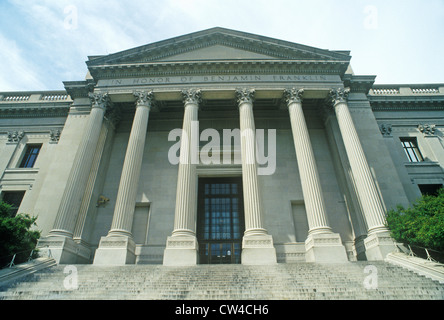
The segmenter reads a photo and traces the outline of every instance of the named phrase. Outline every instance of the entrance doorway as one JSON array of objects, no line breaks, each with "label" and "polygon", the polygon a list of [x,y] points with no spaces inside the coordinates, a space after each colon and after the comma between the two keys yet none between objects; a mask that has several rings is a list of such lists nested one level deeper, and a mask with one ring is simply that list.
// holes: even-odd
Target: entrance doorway
[{"label": "entrance doorway", "polygon": [[233,178],[199,178],[198,193],[198,211],[197,234],[199,248],[200,264],[241,264],[242,237],[245,229],[244,222],[243,197],[242,192],[242,180],[240,176]]}]

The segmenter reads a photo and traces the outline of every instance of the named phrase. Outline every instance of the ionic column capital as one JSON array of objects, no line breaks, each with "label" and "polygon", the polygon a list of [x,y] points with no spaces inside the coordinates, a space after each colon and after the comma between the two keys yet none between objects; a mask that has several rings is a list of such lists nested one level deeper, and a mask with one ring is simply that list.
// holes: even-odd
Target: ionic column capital
[{"label": "ionic column capital", "polygon": [[187,90],[182,90],[181,94],[182,94],[183,101],[184,105],[191,104],[195,104],[197,105],[201,103],[202,98],[202,94],[200,89],[189,89]]},{"label": "ionic column capital", "polygon": [[147,107],[151,108],[153,106],[154,102],[154,95],[153,91],[149,90],[151,91],[134,91],[133,94],[137,99],[136,102],[136,107],[140,107],[139,106],[143,107]]},{"label": "ionic column capital", "polygon": [[110,105],[110,101],[109,94],[107,93],[89,93],[89,97],[91,101],[92,105],[92,108],[100,108],[106,110],[109,105]]},{"label": "ionic column capital", "polygon": [[285,89],[284,92],[284,98],[288,106],[292,103],[302,103],[303,99],[304,89],[290,88],[292,89]]},{"label": "ionic column capital", "polygon": [[239,106],[244,103],[248,103],[253,104],[254,101],[255,89],[242,88],[238,88],[237,90],[236,88],[236,96],[237,102]]},{"label": "ionic column capital", "polygon": [[336,89],[331,89],[328,96],[329,102],[333,107],[340,103],[345,103],[347,102],[350,91],[350,88],[340,88]]}]

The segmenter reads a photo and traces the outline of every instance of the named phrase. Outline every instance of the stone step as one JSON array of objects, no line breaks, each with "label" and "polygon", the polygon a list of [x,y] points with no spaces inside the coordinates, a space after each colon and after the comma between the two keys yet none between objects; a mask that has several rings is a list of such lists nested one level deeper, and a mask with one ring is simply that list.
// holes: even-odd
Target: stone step
[{"label": "stone step", "polygon": [[[24,277],[18,281],[0,287],[0,299],[107,299],[111,300],[120,299],[204,300],[221,299],[239,300],[252,299],[260,300],[271,299],[383,299],[444,299],[444,285],[421,276],[403,268],[382,262],[372,263],[357,262],[342,264],[312,264],[308,263],[290,264],[280,264],[273,266],[213,265],[178,268],[148,265],[138,265],[118,267],[100,267],[89,265],[77,265],[78,288],[70,291],[63,286],[68,274],[62,264]],[[376,289],[365,289],[364,280],[370,274],[363,272],[368,264],[376,267],[378,284]]]}]

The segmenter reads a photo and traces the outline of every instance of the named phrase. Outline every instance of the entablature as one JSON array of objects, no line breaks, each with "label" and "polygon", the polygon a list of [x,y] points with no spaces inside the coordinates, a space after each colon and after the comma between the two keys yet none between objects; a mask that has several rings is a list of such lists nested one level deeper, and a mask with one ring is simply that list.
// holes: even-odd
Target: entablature
[{"label": "entablature", "polygon": [[437,110],[444,110],[444,84],[394,84],[392,85],[374,85],[370,90],[368,94],[368,98],[371,104],[373,111],[414,111]]},{"label": "entablature", "polygon": [[89,71],[94,80],[98,81],[102,79],[123,78],[148,77],[183,76],[210,75],[240,75],[245,74],[258,75],[281,74],[304,75],[316,74],[317,75],[336,75],[343,76],[350,62],[346,61],[308,60],[252,60],[248,61],[218,60],[216,61],[194,61],[172,62],[139,63],[127,64],[108,64],[89,66]]},{"label": "entablature", "polygon": [[7,92],[0,92],[0,117],[53,117],[66,116],[73,101],[70,96],[66,91],[58,90],[60,91],[51,91]]}]

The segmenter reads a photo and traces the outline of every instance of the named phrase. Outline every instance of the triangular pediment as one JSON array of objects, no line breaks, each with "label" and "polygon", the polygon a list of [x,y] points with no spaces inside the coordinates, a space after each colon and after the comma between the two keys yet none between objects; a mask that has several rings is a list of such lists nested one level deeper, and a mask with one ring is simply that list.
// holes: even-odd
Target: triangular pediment
[{"label": "triangular pediment", "polygon": [[269,55],[231,47],[225,45],[217,44],[175,55],[169,56],[158,61],[195,61],[228,60],[247,60],[276,59],[276,57]]},{"label": "triangular pediment", "polygon": [[221,28],[210,29],[170,39],[108,55],[91,57],[87,66],[138,64],[144,63],[169,62],[211,61],[268,60],[298,60],[329,61],[350,61],[349,51],[333,51],[315,48],[285,41],[227,29]]}]

